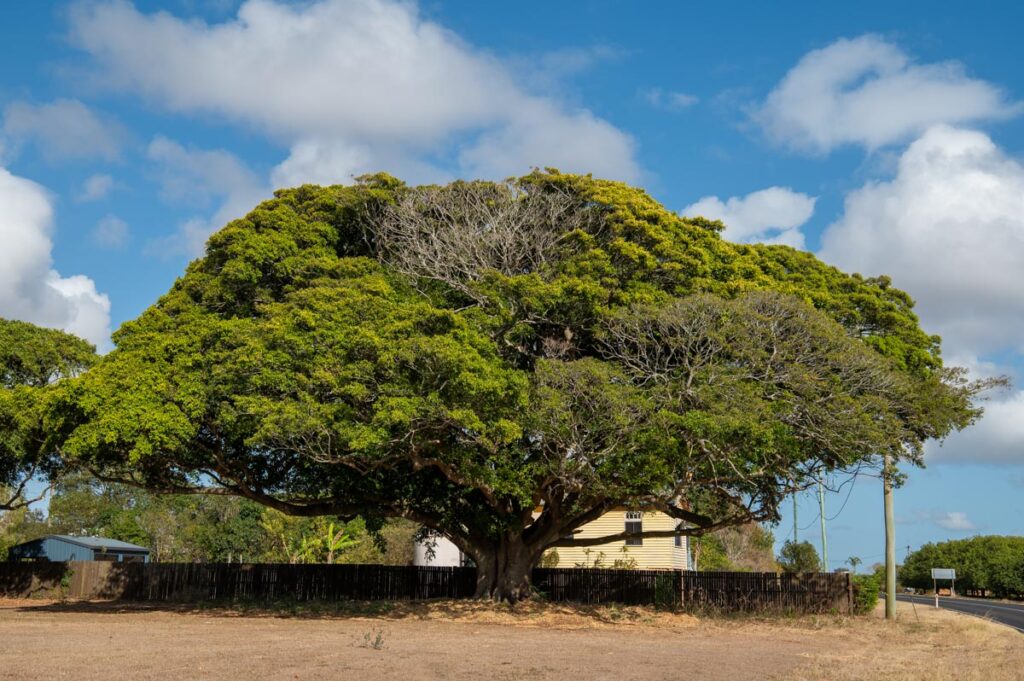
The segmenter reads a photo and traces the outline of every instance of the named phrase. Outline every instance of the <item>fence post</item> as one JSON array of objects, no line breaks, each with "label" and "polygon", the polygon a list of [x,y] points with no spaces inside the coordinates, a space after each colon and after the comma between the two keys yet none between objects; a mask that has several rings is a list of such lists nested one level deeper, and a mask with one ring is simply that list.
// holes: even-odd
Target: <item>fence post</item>
[{"label": "fence post", "polygon": [[854,593],[852,581],[852,577],[850,573],[846,573],[847,588],[848,596],[848,613],[846,614],[853,615],[854,613]]}]

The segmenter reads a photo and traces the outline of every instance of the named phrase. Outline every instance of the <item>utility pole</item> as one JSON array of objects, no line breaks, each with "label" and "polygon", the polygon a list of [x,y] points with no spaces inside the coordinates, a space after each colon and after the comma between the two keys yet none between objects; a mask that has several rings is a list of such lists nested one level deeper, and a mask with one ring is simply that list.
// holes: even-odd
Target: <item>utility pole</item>
[{"label": "utility pole", "polygon": [[887,620],[896,620],[896,602],[895,598],[896,580],[896,563],[893,494],[891,476],[891,455],[886,451],[883,460],[883,489],[885,533],[885,616]]},{"label": "utility pole", "polygon": [[818,493],[820,516],[820,520],[822,547],[822,556],[823,572],[829,572],[826,526],[825,510],[823,486],[820,476],[818,479]]},{"label": "utility pole", "polygon": [[797,494],[795,488],[792,494],[793,498],[793,540],[794,544],[798,543],[798,533],[797,510]]}]

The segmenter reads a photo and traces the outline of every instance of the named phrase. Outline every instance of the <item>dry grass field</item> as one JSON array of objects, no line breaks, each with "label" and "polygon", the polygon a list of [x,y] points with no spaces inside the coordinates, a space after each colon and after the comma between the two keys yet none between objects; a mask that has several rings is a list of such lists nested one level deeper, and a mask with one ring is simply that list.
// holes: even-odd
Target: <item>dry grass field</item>
[{"label": "dry grass field", "polygon": [[862,618],[804,617],[779,620],[715,617],[703,618],[624,607],[583,608],[529,603],[512,612],[504,607],[464,602],[394,605],[370,604],[357,609],[315,611],[159,608],[134,605],[0,600],[0,679],[27,681],[37,679],[220,679],[245,681],[315,679],[486,679],[490,681],[568,679],[650,680],[663,679],[776,679],[787,681],[810,679],[974,679],[996,681],[1024,678],[1024,638],[1014,630],[974,618],[925,608],[900,603],[900,620],[892,626],[878,616]]}]

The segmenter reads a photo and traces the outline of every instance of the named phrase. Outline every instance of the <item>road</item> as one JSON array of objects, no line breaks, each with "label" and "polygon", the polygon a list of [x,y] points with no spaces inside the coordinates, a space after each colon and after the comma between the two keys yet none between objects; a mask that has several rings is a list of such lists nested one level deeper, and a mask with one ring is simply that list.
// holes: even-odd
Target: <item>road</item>
[{"label": "road", "polygon": [[[1016,604],[979,599],[958,597],[954,598],[940,596],[939,603],[942,608],[977,616],[984,617],[1008,625],[1024,634],[1024,604]],[[905,602],[914,602],[919,606],[934,607],[934,596],[913,596],[899,593],[897,600]]]}]

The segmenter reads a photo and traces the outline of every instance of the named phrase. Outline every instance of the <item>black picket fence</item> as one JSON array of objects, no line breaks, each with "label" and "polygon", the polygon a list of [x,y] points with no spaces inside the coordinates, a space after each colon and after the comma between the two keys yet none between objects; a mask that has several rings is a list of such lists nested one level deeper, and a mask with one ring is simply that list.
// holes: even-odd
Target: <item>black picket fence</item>
[{"label": "black picket fence", "polygon": [[[348,601],[456,599],[473,597],[476,584],[476,568],[365,565],[176,563],[122,563],[81,561],[69,563],[0,563],[0,596],[59,595],[75,598],[100,598],[171,602],[222,601]],[[555,602],[608,603],[732,611],[850,612],[853,595],[848,574],[816,574],[794,575],[770,573],[710,572],[576,568],[536,568],[531,581],[539,596]]]},{"label": "black picket fence", "polygon": [[705,572],[683,571],[680,580],[681,604],[684,608],[750,612],[767,611],[788,611],[804,613],[853,612],[853,586],[849,573],[803,573],[799,574],[755,572]]},{"label": "black picket fence", "polygon": [[635,605],[657,605],[671,607],[681,604],[681,587],[680,572],[675,570],[636,570],[581,568],[535,568],[532,574],[532,583],[538,594],[549,600],[596,604],[611,602]]}]

